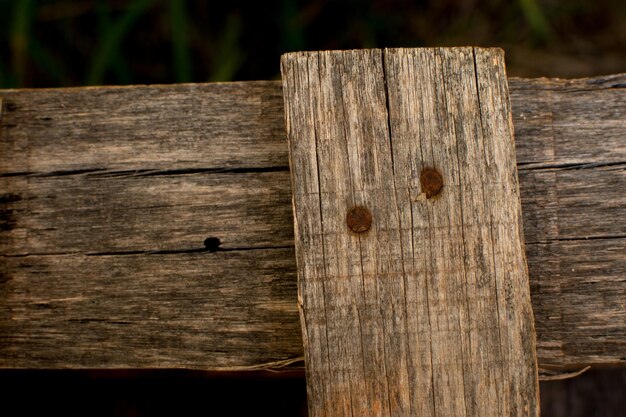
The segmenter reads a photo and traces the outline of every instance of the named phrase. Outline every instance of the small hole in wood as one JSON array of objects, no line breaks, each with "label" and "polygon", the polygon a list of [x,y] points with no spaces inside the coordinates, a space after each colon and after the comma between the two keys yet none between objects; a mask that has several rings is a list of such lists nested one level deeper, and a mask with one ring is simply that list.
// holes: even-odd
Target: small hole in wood
[{"label": "small hole in wood", "polygon": [[221,245],[221,242],[219,238],[215,237],[209,237],[204,240],[204,245],[206,249],[210,252],[215,252],[219,250],[219,246]]}]

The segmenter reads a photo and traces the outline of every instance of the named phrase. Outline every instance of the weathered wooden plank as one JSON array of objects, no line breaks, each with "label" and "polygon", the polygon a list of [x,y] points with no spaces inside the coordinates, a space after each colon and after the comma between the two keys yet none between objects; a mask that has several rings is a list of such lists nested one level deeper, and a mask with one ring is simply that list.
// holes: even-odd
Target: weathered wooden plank
[{"label": "weathered wooden plank", "polygon": [[[188,169],[231,169],[288,167],[288,159],[284,136],[282,90],[280,81],[245,82],[179,85],[20,90],[0,90],[4,98],[0,168],[3,174],[24,172],[43,173],[87,170],[172,171]],[[626,74],[576,80],[540,79],[509,79],[516,143],[516,157],[521,170],[528,167],[601,163],[623,163],[626,159],[623,134],[626,105],[624,101]]]},{"label": "weathered wooden plank", "polygon": [[[292,176],[299,307],[303,334],[310,416],[462,416],[539,415],[538,387],[534,324],[522,231],[522,221],[504,56],[501,50],[474,48],[425,48],[293,53],[282,56],[281,64],[285,97],[285,114]],[[355,230],[345,215],[356,207],[372,216]],[[439,171],[444,183],[430,189],[424,179],[433,170]]]},{"label": "weathered wooden plank", "polygon": [[626,147],[624,143],[624,120],[626,116],[626,104],[624,96],[626,85],[626,74],[620,74],[594,79],[567,80],[551,79],[536,79],[532,80],[510,79],[510,90],[516,137],[516,157],[521,169],[554,166],[571,166],[591,164],[623,164],[626,159]]},{"label": "weathered wooden plank", "polygon": [[[280,82],[245,82],[226,84],[114,87],[40,90],[1,90],[0,128],[0,367],[135,368],[173,367],[211,369],[278,365],[274,362],[302,357],[302,344],[296,307],[285,300],[296,300],[295,261],[292,251],[279,248],[293,243],[289,177]],[[509,80],[532,296],[538,336],[538,355],[541,366],[577,369],[585,365],[626,364],[626,258],[625,154],[626,110],[626,74],[583,80]],[[199,269],[220,278],[202,282],[217,310],[222,292],[241,307],[231,315],[250,332],[238,332],[236,349],[216,333],[214,323],[198,307],[198,299],[179,292],[177,321],[195,323],[195,333],[204,337],[194,352],[171,351],[173,318],[155,314],[148,327],[139,311],[163,302],[163,293],[152,290],[173,285],[169,268],[177,268],[182,283],[199,279]],[[92,282],[98,282],[99,297],[110,300],[99,317],[114,317],[126,311],[124,327],[106,321],[64,321],[63,292],[84,296],[83,309],[94,296]],[[271,338],[259,339],[258,329],[263,329],[252,306],[256,289],[248,291],[259,279],[254,265],[269,258],[284,266],[272,278],[264,320],[273,327]],[[142,298],[131,297],[118,286],[120,269],[141,271],[151,264],[150,280],[144,281]],[[204,238],[219,237],[226,252],[202,252]],[[53,308],[42,308],[22,300],[37,289]],[[107,345],[90,342],[91,333],[109,335]],[[160,355],[142,358],[135,346],[149,347]],[[238,282],[222,266],[225,262],[249,284]],[[141,287],[138,276],[127,275],[128,282]],[[79,356],[67,336],[85,351]],[[110,253],[96,262],[95,254]],[[195,261],[177,261],[187,256]]]},{"label": "weathered wooden plank", "polygon": [[524,218],[524,226],[527,238],[527,243],[544,242],[561,239],[621,238],[626,236],[626,183],[626,171],[624,166],[599,166],[594,170],[568,169],[529,170],[520,172]]},{"label": "weathered wooden plank", "polygon": [[2,139],[0,143],[0,172],[43,173],[86,171],[125,171],[129,173],[152,173],[163,170],[177,172],[181,170],[266,168],[287,165],[282,116],[282,93],[276,82],[254,82],[250,83],[224,83],[139,87],[130,88],[118,87],[27,90],[4,90],[0,92],[5,100]]},{"label": "weathered wooden plank", "polygon": [[[624,256],[626,252],[626,239],[617,239],[591,239],[557,240],[552,242],[527,245],[526,250],[530,274],[535,277],[531,282],[531,288],[538,340],[541,340],[538,351],[543,367],[559,367],[576,357],[585,359],[576,365],[579,369],[585,364],[625,364],[626,338],[624,334],[626,289],[625,281],[626,271]],[[574,362],[569,367],[574,368]]]},{"label": "weathered wooden plank", "polygon": [[0,300],[0,362],[2,367],[57,368],[190,368],[218,370],[254,369],[257,364],[276,368],[302,353],[294,286],[293,249],[259,249],[209,253],[198,252],[151,255],[140,254],[110,255],[67,254],[55,256],[35,255],[4,258],[0,284],[3,288]]},{"label": "weathered wooden plank", "polygon": [[172,174],[144,175],[129,173],[94,172],[77,175],[55,175],[19,177],[0,177],[0,187],[10,203],[7,219],[17,219],[11,229],[3,234],[0,243],[0,252],[6,255],[69,253],[114,253],[194,250],[204,248],[203,241],[209,237],[219,237],[224,249],[239,249],[293,246],[293,232],[285,221],[291,217],[289,179],[289,172],[284,169],[272,172],[189,174]]},{"label": "weathered wooden plank", "polygon": [[[209,236],[220,237],[224,249],[293,246],[293,230],[289,227],[291,194],[288,170],[278,169],[270,172],[161,174],[151,175],[100,172],[71,175],[18,176],[0,177],[0,187],[3,191],[6,229],[0,241],[0,251],[5,255],[124,252],[182,250],[203,248],[202,242]],[[585,171],[575,170],[527,170],[520,173],[526,243],[550,242],[556,239],[607,238],[626,235],[625,207],[626,171],[621,167],[607,166]]]}]

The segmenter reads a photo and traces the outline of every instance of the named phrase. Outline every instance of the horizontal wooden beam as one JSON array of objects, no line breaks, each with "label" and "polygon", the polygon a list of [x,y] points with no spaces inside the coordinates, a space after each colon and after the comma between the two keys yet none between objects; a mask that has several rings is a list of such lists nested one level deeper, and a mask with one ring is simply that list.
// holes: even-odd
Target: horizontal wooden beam
[{"label": "horizontal wooden beam", "polygon": [[[31,90],[1,90],[0,140],[0,368],[184,368],[223,370],[301,367],[302,345],[297,309],[290,184],[280,81],[210,84]],[[535,314],[540,366],[556,368],[626,364],[626,142],[626,74],[583,80],[509,79],[533,307]]]}]

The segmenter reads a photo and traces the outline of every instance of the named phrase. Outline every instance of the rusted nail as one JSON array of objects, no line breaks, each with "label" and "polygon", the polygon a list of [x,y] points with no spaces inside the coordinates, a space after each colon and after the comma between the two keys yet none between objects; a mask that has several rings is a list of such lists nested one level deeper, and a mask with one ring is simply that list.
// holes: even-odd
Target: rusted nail
[{"label": "rusted nail", "polygon": [[422,190],[426,195],[427,198],[430,198],[436,195],[441,191],[443,184],[443,180],[441,175],[438,171],[433,168],[425,168],[421,171],[420,178],[420,182]]},{"label": "rusted nail", "polygon": [[348,211],[347,218],[347,225],[353,232],[357,233],[361,233],[366,231],[370,229],[372,221],[372,215],[370,211],[366,208],[362,206],[355,206]]}]

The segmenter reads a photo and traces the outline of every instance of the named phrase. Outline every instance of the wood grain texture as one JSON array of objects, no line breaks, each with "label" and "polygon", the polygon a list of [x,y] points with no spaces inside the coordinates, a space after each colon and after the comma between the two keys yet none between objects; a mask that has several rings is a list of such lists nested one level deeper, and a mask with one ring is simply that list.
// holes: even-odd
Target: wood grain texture
[{"label": "wood grain texture", "polygon": [[[502,50],[473,48],[431,48],[341,51],[285,54],[281,59],[285,102],[285,114],[292,177],[299,306],[306,364],[310,416],[502,416],[538,416],[539,410],[535,333],[522,231],[522,221],[507,83]],[[346,214],[354,205],[368,208],[374,220],[370,230],[356,234],[346,226]],[[438,170],[443,177],[443,190],[434,196],[426,191],[419,178],[427,168]]]},{"label": "wood grain texture", "polygon": [[[5,113],[8,120],[3,125],[3,139],[0,144],[1,166],[2,172],[37,173],[70,173],[78,171],[114,171],[120,173],[151,173],[162,170],[173,171],[216,168],[221,169],[266,168],[287,165],[282,128],[282,94],[274,82],[256,82],[247,84],[245,88],[236,83],[194,84],[174,86],[81,88],[50,90],[6,90],[1,93],[6,98]],[[4,166],[18,160],[20,165]]]},{"label": "wood grain texture", "polygon": [[[3,367],[57,368],[177,368],[184,367],[217,370],[235,370],[256,369],[256,365],[281,367],[275,347],[280,344],[286,352],[300,352],[299,325],[293,318],[297,313],[291,282],[295,280],[291,259],[294,255],[292,249],[258,250],[207,253],[200,251],[187,253],[107,255],[69,254],[53,256],[39,255],[4,258],[2,284],[6,288],[1,297],[2,338],[0,353]],[[87,280],[89,285],[76,285]]]},{"label": "wood grain texture", "polygon": [[284,224],[284,219],[291,216],[289,189],[283,186],[289,182],[289,171],[280,170],[267,172],[225,173],[214,173],[210,175],[157,175],[90,173],[78,175],[11,177],[0,177],[0,186],[11,201],[11,211],[17,215],[21,214],[19,222],[0,242],[0,250],[3,254],[15,256],[30,254],[116,254],[162,251],[176,251],[202,249],[205,238],[214,236],[222,239],[222,247],[248,249],[271,247],[285,247],[293,245],[293,233]]},{"label": "wood grain texture", "polygon": [[[302,342],[296,303],[297,297],[290,185],[281,86],[280,81],[215,84],[24,90],[0,90],[0,368],[175,368],[218,369],[302,367]],[[509,79],[532,299],[538,339],[538,357],[541,367],[579,369],[587,365],[626,365],[626,233],[625,174],[626,74],[581,80]],[[219,252],[204,251],[203,239],[217,236],[222,242]],[[221,337],[229,321],[240,330],[235,337]],[[194,325],[183,333],[171,330],[185,323]],[[123,317],[124,325],[114,325],[108,317]],[[187,283],[197,283],[194,295],[185,290]],[[65,298],[84,297],[70,306]],[[258,304],[265,306],[259,320]]]}]

